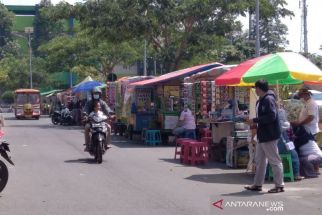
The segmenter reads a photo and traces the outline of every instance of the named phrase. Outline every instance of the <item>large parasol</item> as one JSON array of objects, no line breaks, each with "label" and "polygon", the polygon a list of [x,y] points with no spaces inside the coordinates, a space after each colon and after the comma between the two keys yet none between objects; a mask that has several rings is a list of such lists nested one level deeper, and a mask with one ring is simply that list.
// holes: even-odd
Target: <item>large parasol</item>
[{"label": "large parasol", "polygon": [[240,64],[236,67],[227,72],[220,76],[215,80],[217,85],[247,85],[252,84],[258,80],[263,79],[267,80],[271,84],[299,84],[307,82],[313,83],[322,84],[322,71],[315,65],[309,60],[303,56],[299,54],[291,52],[281,52],[279,53],[271,54],[248,60]]}]

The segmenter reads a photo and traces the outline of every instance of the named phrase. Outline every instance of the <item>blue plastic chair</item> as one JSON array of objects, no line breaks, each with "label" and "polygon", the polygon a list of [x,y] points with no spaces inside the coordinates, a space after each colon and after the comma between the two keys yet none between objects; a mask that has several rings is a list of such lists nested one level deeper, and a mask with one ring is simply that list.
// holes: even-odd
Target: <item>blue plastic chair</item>
[{"label": "blue plastic chair", "polygon": [[145,143],[148,145],[152,146],[161,145],[162,141],[161,138],[161,134],[160,130],[146,130],[145,133]]}]

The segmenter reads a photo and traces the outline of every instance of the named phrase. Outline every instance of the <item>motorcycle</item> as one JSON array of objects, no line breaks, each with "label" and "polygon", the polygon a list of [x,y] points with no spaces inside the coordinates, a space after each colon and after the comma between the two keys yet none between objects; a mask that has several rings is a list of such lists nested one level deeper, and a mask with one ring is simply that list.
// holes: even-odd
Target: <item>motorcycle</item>
[{"label": "motorcycle", "polygon": [[88,116],[88,118],[85,114],[85,121],[88,121],[90,125],[90,142],[89,151],[90,155],[94,156],[95,161],[100,164],[103,160],[103,156],[105,153],[107,149],[106,137],[108,132],[107,130],[107,126],[106,121],[107,123],[108,118],[106,115],[92,116]]},{"label": "motorcycle", "polygon": [[74,124],[74,120],[72,115],[68,108],[66,107],[67,108],[62,108],[62,110],[55,110],[51,116],[51,120],[54,125],[60,124],[61,125],[72,125]]},{"label": "motorcycle", "polygon": [[[0,194],[5,187],[8,181],[8,175],[9,177],[8,169],[5,163],[1,160],[0,161]],[[11,159],[8,155],[7,152],[10,152],[9,145],[6,141],[2,141],[0,145],[0,155],[7,161],[11,164],[14,165],[13,161]],[[1,133],[0,136],[1,137],[5,134]]]}]

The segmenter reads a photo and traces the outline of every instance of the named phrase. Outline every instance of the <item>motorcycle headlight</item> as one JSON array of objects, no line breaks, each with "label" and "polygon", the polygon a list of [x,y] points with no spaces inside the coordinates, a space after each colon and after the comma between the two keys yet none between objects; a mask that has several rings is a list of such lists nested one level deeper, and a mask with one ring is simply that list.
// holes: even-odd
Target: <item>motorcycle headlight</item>
[{"label": "motorcycle headlight", "polygon": [[94,128],[101,127],[101,124],[99,123],[93,123],[92,126]]}]

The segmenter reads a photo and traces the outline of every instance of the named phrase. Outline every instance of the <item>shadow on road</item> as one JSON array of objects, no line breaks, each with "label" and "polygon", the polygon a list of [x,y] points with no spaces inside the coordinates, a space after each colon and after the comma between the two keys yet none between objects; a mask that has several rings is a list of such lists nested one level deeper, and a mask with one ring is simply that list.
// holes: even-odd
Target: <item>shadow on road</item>
[{"label": "shadow on road", "polygon": [[171,158],[163,158],[159,159],[159,160],[170,163],[179,164],[180,164],[185,167],[196,167],[202,169],[217,169],[227,170],[231,169],[228,167],[223,163],[215,162],[211,162],[211,161],[206,164],[190,165],[181,163],[178,155],[176,160]]},{"label": "shadow on road", "polygon": [[184,179],[202,182],[207,183],[213,183],[232,184],[240,184],[242,185],[249,184],[253,182],[253,175],[249,175],[244,173],[223,173],[219,174],[207,174],[193,175],[189,177],[188,177]]},{"label": "shadow on road", "polygon": [[73,160],[69,160],[63,161],[66,163],[82,163],[93,164],[97,164],[93,158],[81,158],[79,159]]},{"label": "shadow on road", "polygon": [[130,140],[125,137],[121,136],[113,135],[112,138],[112,144],[116,146],[116,147],[123,148],[157,148],[163,148],[170,147],[172,148],[173,146],[166,145],[150,146],[146,145],[141,141],[136,141]]},{"label": "shadow on road", "polygon": [[[257,196],[261,196],[265,194],[264,192],[256,192],[245,190],[242,191],[233,193],[221,194],[221,196],[233,196],[242,197]],[[241,189],[244,189],[242,186]]]},{"label": "shadow on road", "polygon": [[33,128],[48,129],[52,129],[69,130],[83,130],[83,128],[79,126],[62,126],[58,125],[44,124],[30,124],[26,125],[16,124],[12,124],[10,125],[6,125],[6,127],[10,127],[23,128]]}]

